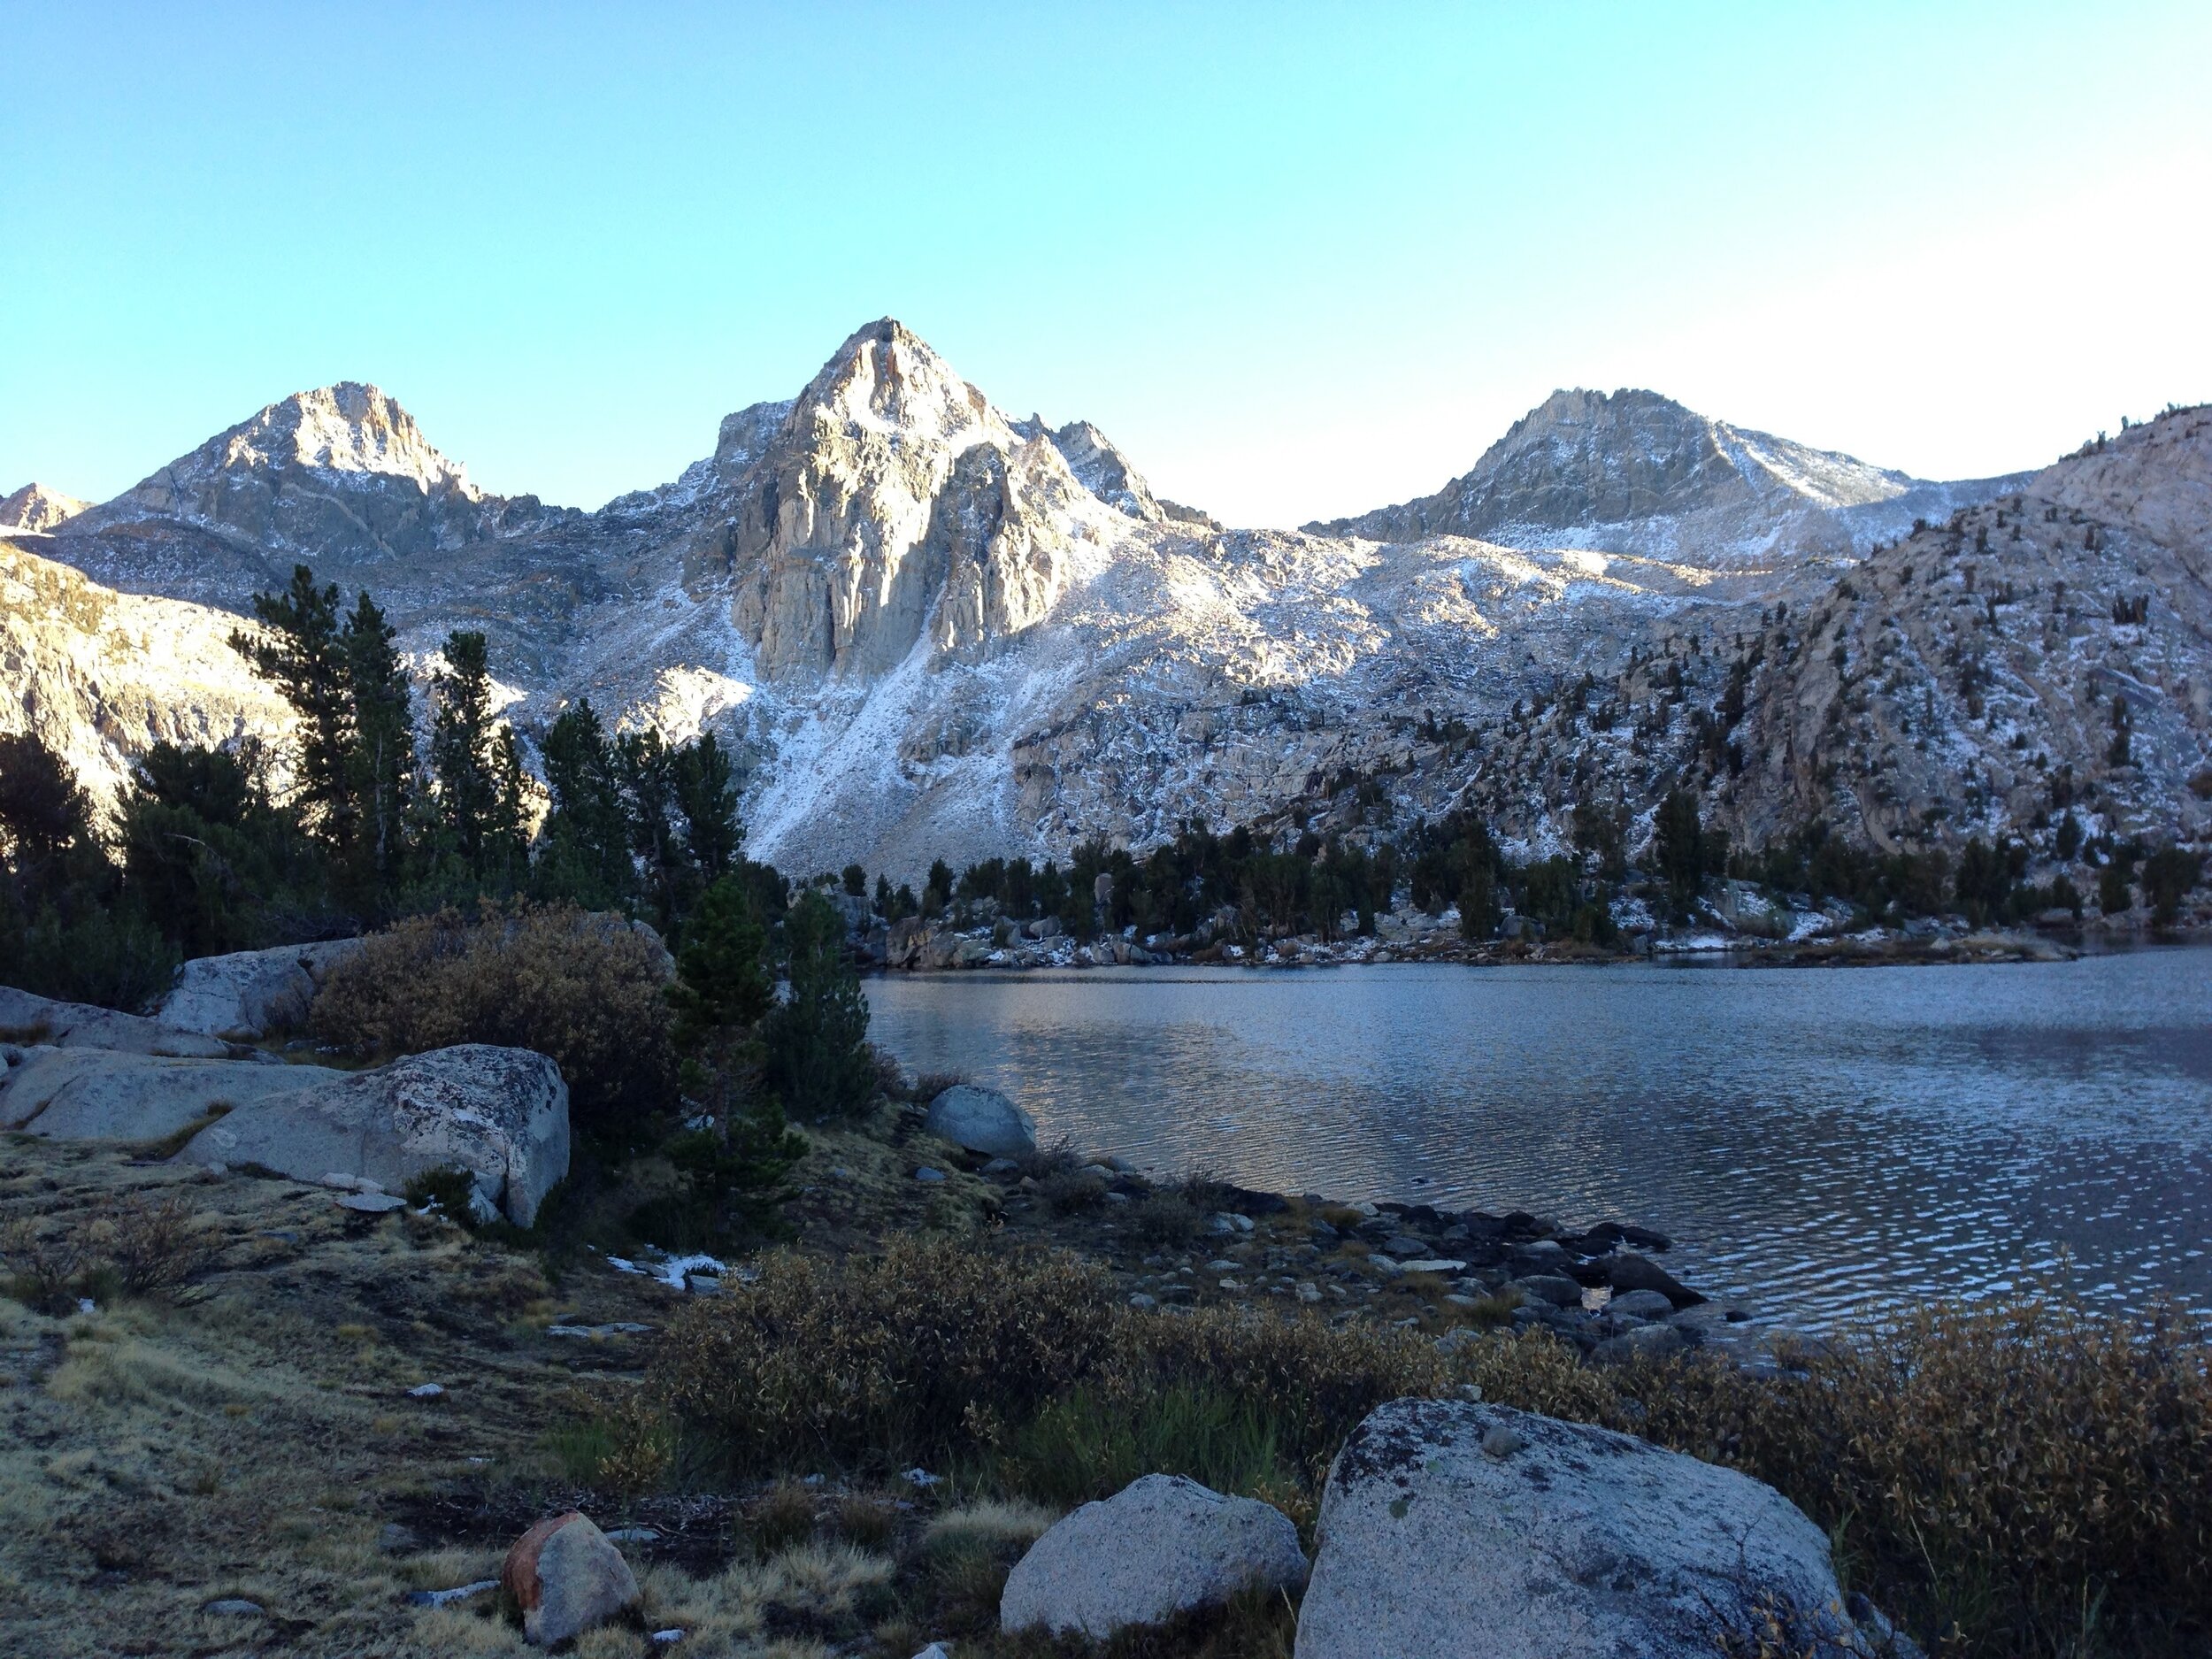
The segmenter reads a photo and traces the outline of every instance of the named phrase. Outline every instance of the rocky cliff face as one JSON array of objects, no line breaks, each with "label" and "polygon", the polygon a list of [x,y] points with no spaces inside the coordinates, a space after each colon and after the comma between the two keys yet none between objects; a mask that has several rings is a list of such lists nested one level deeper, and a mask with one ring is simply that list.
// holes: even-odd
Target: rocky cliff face
[{"label": "rocky cliff face", "polygon": [[226,641],[240,618],[188,603],[116,593],[48,558],[21,542],[0,540],[0,731],[35,731],[65,757],[97,799],[111,800],[127,780],[130,760],[157,742],[219,744],[257,734],[281,747],[292,726],[290,711],[269,688],[252,678]]},{"label": "rocky cliff face", "polygon": [[[2055,778],[2093,780],[2112,827],[2170,833],[2199,825],[2208,662],[2207,417],[2185,411],[2035,475],[1940,486],[1727,426],[1646,393],[1555,395],[1437,496],[1307,532],[1231,531],[1156,497],[1128,458],[1089,424],[1010,420],[910,331],[886,319],[849,338],[796,398],[741,409],[680,479],[584,514],[482,496],[382,394],[345,386],[285,400],[37,544],[119,593],[188,599],[235,611],[305,557],[326,577],[375,589],[411,650],[427,654],[454,625],[485,628],[526,736],[575,696],[681,737],[711,726],[743,760],[754,854],[812,871],[849,861],[910,874],[931,859],[1054,853],[1090,834],[1144,844],[1194,816],[1386,834],[1413,816],[1476,804],[1532,850],[1561,846],[1576,802],[1594,796],[1639,817],[1676,780],[1696,781],[1740,833],[1777,833],[1819,812],[1874,844],[1916,844],[2047,819]],[[64,613],[7,601],[25,708],[109,768],[153,730],[59,664],[87,647]],[[207,658],[171,657],[166,704],[218,734],[276,718],[242,702],[224,616],[183,611]],[[2132,773],[2109,761],[2113,697],[2130,706]]]}]

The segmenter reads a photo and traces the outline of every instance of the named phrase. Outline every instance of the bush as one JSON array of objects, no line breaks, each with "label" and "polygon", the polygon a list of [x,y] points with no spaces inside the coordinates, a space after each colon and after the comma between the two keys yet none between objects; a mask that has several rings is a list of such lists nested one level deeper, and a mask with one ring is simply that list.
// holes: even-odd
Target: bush
[{"label": "bush", "polygon": [[570,1089],[572,1121],[582,1133],[620,1138],[633,1136],[643,1119],[673,1103],[675,1073],[664,953],[621,918],[569,908],[519,906],[503,910],[488,904],[472,918],[450,909],[402,922],[365,941],[363,950],[334,971],[311,1009],[310,1025],[318,1039],[363,1057],[387,1058],[470,1041],[532,1048],[555,1059]]},{"label": "bush", "polygon": [[900,1239],[879,1256],[830,1264],[785,1253],[765,1258],[752,1286],[689,1309],[669,1333],[649,1376],[657,1397],[715,1439],[741,1467],[779,1467],[823,1458],[849,1463],[944,1460],[990,1439],[996,1424],[1026,1420],[1058,1391],[1092,1373],[1104,1356],[1114,1318],[1097,1271],[1067,1257],[1033,1253],[987,1254],[946,1241]]}]

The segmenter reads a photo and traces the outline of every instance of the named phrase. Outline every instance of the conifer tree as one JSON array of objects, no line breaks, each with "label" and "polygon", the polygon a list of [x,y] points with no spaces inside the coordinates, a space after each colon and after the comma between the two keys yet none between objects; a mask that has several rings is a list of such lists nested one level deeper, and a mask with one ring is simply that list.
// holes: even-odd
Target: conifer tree
[{"label": "conifer tree", "polygon": [[361,856],[376,890],[388,895],[401,877],[408,849],[407,827],[415,779],[415,757],[411,693],[407,675],[394,647],[395,631],[365,590],[345,621],[341,641],[353,726],[349,781],[361,819]]},{"label": "conifer tree", "polygon": [[637,884],[632,861],[630,828],[613,747],[588,700],[580,701],[556,719],[547,732],[541,753],[553,807],[542,832],[542,849],[534,877],[534,886],[549,896],[569,899],[590,909],[627,908]]},{"label": "conifer tree", "polygon": [[341,854],[351,852],[358,830],[355,753],[356,726],[346,649],[339,619],[339,591],[334,585],[318,588],[309,565],[298,565],[288,588],[281,594],[253,595],[252,605],[267,637],[234,631],[228,642],[249,662],[257,676],[273,684],[292,707],[299,721],[295,783],[310,827]]},{"label": "conifer tree", "polygon": [[443,649],[444,665],[433,676],[434,711],[430,760],[437,787],[436,818],[441,837],[461,866],[481,884],[506,886],[520,856],[521,772],[519,755],[511,731],[495,717],[485,637],[480,632],[456,630],[449,635]]},{"label": "conifer tree", "polygon": [[865,1040],[871,1012],[845,948],[845,920],[818,890],[809,889],[787,914],[784,922],[789,994],[763,1021],[766,1080],[792,1115],[810,1121],[855,1115],[866,1107],[874,1092],[875,1066]]},{"label": "conifer tree", "polygon": [[729,872],[736,864],[743,839],[737,815],[737,787],[731,757],[710,731],[678,750],[672,777],[677,803],[685,820],[687,841],[691,858],[703,880],[712,883]]}]

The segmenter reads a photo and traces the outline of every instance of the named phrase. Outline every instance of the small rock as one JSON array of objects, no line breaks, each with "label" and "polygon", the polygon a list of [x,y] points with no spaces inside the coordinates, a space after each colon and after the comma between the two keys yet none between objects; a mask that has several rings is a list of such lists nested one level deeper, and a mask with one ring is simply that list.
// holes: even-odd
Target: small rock
[{"label": "small rock", "polygon": [[613,1335],[646,1333],[653,1329],[651,1325],[632,1322],[612,1322],[591,1325],[560,1324],[548,1327],[547,1335],[566,1338],[595,1339]]},{"label": "small rock", "polygon": [[383,1215],[405,1208],[405,1199],[380,1192],[358,1192],[342,1196],[335,1201],[338,1207],[355,1212],[370,1215]]},{"label": "small rock", "polygon": [[981,1167],[980,1173],[987,1176],[996,1176],[1018,1171],[1020,1166],[1014,1159],[1000,1156],[991,1158]]},{"label": "small rock", "polygon": [[1509,1287],[1518,1291],[1526,1303],[1540,1303],[1561,1308],[1578,1308],[1581,1305],[1582,1287],[1573,1279],[1554,1275],[1532,1275],[1509,1281]]},{"label": "small rock", "polygon": [[683,1640],[686,1634],[685,1631],[680,1628],[669,1628],[652,1632],[647,1640],[657,1646],[671,1646]]},{"label": "small rock", "polygon": [[1674,1312],[1674,1305],[1664,1294],[1650,1290],[1632,1290],[1614,1295],[1605,1305],[1608,1313],[1647,1319],[1663,1319]]},{"label": "small rock", "polygon": [[1684,1351],[1691,1345],[1682,1332],[1671,1325],[1646,1325],[1601,1342],[1591,1352],[1591,1360],[1598,1363],[1619,1363],[1638,1359],[1658,1359]]},{"label": "small rock", "polygon": [[1497,1424],[1486,1430],[1481,1437],[1480,1447],[1484,1454],[1494,1459],[1505,1459],[1525,1447],[1526,1440],[1513,1429],[1502,1424]]},{"label": "small rock", "polygon": [[930,1166],[922,1166],[914,1171],[913,1179],[925,1184],[935,1184],[943,1182],[947,1178],[942,1171]]},{"label": "small rock", "polygon": [[657,1529],[646,1525],[631,1525],[608,1531],[605,1535],[611,1541],[618,1543],[649,1543],[657,1541],[662,1535]]},{"label": "small rock", "polygon": [[230,1597],[216,1599],[204,1605],[202,1612],[220,1616],[261,1616],[265,1610],[260,1604],[243,1598]]},{"label": "small rock", "polygon": [[947,1650],[941,1643],[933,1642],[915,1655],[913,1659],[950,1659]]},{"label": "small rock", "polygon": [[1380,1248],[1385,1254],[1400,1258],[1425,1257],[1432,1254],[1432,1248],[1426,1240],[1412,1235],[1402,1233],[1386,1239]]},{"label": "small rock", "polygon": [[1403,1271],[1443,1274],[1458,1273],[1467,1266],[1465,1260],[1454,1258],[1430,1257],[1404,1260],[1399,1263]]},{"label": "small rock", "polygon": [[522,1611],[526,1639],[534,1645],[551,1647],[616,1617],[637,1600],[639,1592],[634,1575],[615,1546],[585,1517],[574,1510],[537,1523],[509,1550],[500,1579]]},{"label": "small rock", "polygon": [[1140,1310],[1150,1310],[1157,1308],[1159,1304],[1156,1298],[1146,1293],[1140,1292],[1132,1294],[1128,1299],[1128,1306]]},{"label": "small rock", "polygon": [[1208,1271],[1218,1273],[1233,1271],[1239,1267],[1239,1263],[1227,1258],[1217,1258],[1207,1263]]},{"label": "small rock", "polygon": [[931,1473],[918,1466],[903,1472],[902,1478],[913,1486],[925,1490],[941,1483],[943,1477]]},{"label": "small rock", "polygon": [[1297,1300],[1302,1303],[1316,1303],[1322,1300],[1322,1293],[1313,1281],[1305,1280],[1297,1282],[1294,1292]]},{"label": "small rock", "polygon": [[435,1382],[426,1382],[410,1388],[406,1392],[409,1398],[426,1400],[442,1397],[447,1391],[443,1386]]},{"label": "small rock", "polygon": [[484,1579],[442,1590],[410,1592],[405,1599],[410,1605],[426,1607],[441,1607],[498,1588],[499,1581],[495,1579]]}]

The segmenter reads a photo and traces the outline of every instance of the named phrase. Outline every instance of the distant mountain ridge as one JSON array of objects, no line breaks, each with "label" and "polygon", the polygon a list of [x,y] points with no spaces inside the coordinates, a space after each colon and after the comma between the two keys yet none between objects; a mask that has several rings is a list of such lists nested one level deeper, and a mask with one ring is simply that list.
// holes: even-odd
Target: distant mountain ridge
[{"label": "distant mountain ridge", "polygon": [[[1801,618],[1847,605],[1853,572],[1916,542],[1915,520],[1939,527],[1999,511],[1993,503],[2085,488],[2083,463],[1998,480],[1937,484],[1697,415],[1652,392],[1559,391],[1434,495],[1302,531],[1233,530],[1160,500],[1137,466],[1094,426],[1010,418],[915,334],[888,318],[856,331],[794,398],[755,403],[726,417],[710,452],[675,479],[590,513],[478,490],[388,395],[349,382],[281,399],[111,501],[56,523],[24,553],[64,561],[103,588],[240,612],[305,560],[321,578],[375,592],[400,627],[403,646],[426,657],[454,626],[490,637],[495,672],[523,690],[511,714],[526,739],[578,696],[678,736],[711,726],[736,747],[757,856],[901,871],[931,859],[1060,851],[1091,835],[1141,846],[1200,815],[1216,823],[1285,819],[1288,814],[1355,835],[1389,832],[1333,814],[1332,779],[1380,780],[1398,819],[1479,800],[1503,833],[1533,849],[1563,844],[1575,797],[1596,791],[1646,813],[1671,780],[1690,777],[1725,821],[1766,832],[1826,810],[1874,842],[1940,841],[2025,822],[2047,810],[2013,748],[2085,775],[2114,772],[2057,693],[1989,736],[1985,776],[1958,747],[1992,704],[1950,658],[1994,661],[1991,642],[1949,625],[1921,642],[1935,655],[1888,664],[1891,680],[1922,699],[1909,742],[1941,725],[1953,748],[1941,765],[1814,744],[1827,780],[1805,771],[1803,718],[1830,732],[1829,702],[1856,707],[1865,683],[1827,684],[1814,714],[1781,717],[1814,695],[1816,657]],[[2111,780],[2110,822],[2192,833],[2202,802],[2182,785],[2203,765],[2211,512],[2186,482],[2198,428],[2158,422],[2162,440],[2124,434],[2114,449],[2140,461],[2112,499],[2009,508],[1996,556],[1959,554],[1948,530],[1920,532],[1916,599],[1934,579],[1926,537],[1939,534],[1946,581],[2065,582],[2062,604],[2074,613],[2148,588],[2166,689],[2138,729],[2161,758]],[[52,678],[70,623],[0,582],[0,614],[42,645],[17,668],[24,713],[0,717],[64,729],[113,777],[152,729]],[[2046,687],[2110,672],[2039,635],[2021,672]],[[1731,739],[1713,743],[1714,710],[1738,655],[1763,641]],[[182,700],[227,685],[226,664],[173,667]],[[1767,731],[1788,765],[1726,750]],[[2086,548],[2052,532],[2100,522]]]}]

